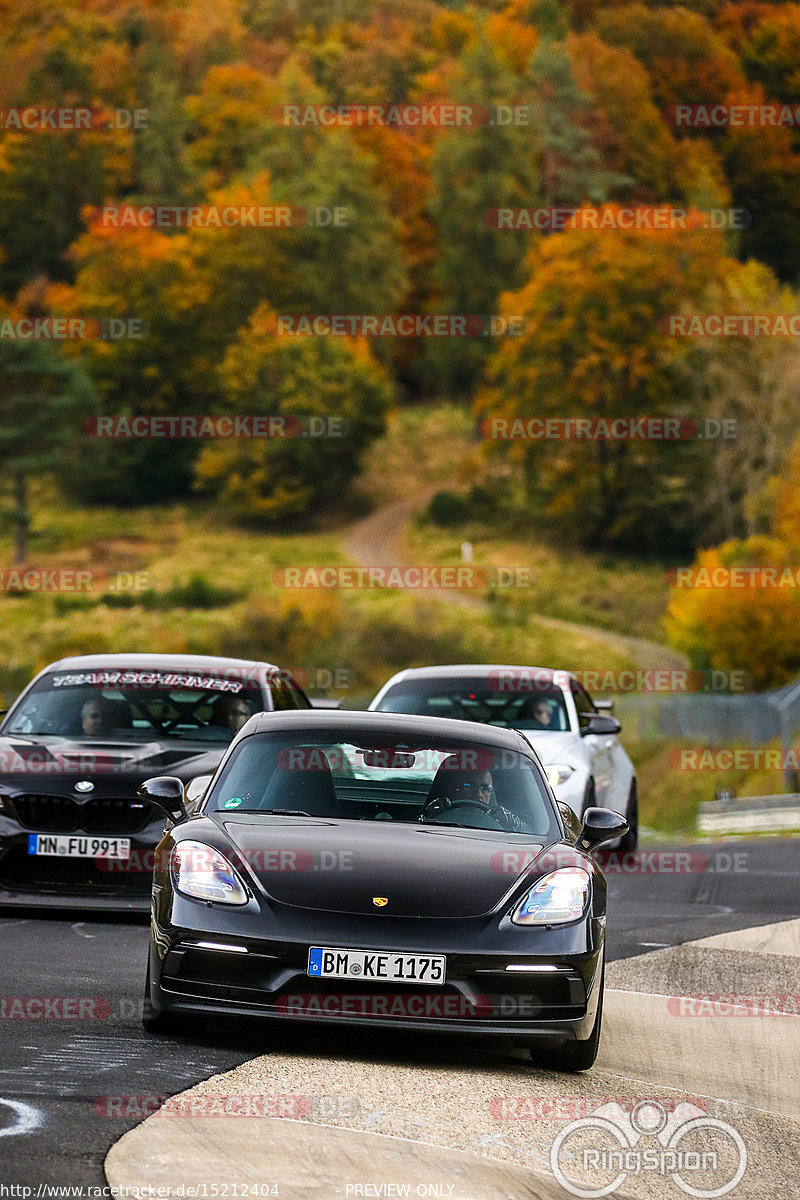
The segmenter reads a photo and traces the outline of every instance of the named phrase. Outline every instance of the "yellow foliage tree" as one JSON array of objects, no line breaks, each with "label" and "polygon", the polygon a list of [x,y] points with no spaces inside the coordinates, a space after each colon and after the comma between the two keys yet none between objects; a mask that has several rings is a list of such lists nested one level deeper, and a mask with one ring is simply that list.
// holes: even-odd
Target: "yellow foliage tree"
[{"label": "yellow foliage tree", "polygon": [[[674,586],[665,621],[671,643],[688,656],[695,668],[747,672],[755,689],[778,687],[800,673],[800,589],[796,586],[798,570],[796,557],[786,544],[773,537],[757,536],[733,541],[699,552],[686,586]],[[762,571],[732,575],[732,568],[775,568],[777,586],[769,583],[771,577]]]}]

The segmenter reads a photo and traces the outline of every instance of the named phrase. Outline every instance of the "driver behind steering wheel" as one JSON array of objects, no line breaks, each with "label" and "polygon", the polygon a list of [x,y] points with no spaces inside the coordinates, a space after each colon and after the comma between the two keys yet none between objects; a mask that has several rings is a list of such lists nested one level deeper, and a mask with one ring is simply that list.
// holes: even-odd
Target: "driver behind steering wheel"
[{"label": "driver behind steering wheel", "polygon": [[429,820],[460,806],[466,806],[483,809],[500,827],[510,832],[526,832],[526,826],[519,816],[502,806],[496,799],[490,770],[461,770],[446,774],[444,794],[435,797],[428,802],[419,818],[420,822]]}]

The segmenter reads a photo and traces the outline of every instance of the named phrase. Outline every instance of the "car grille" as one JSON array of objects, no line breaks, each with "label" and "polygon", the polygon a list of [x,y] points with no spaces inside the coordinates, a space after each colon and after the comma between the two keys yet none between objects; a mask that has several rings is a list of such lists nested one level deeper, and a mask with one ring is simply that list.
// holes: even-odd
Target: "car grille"
[{"label": "car grille", "polygon": [[[521,1025],[535,1021],[577,1020],[586,1012],[586,990],[578,971],[543,974],[533,981],[505,980],[502,993],[479,975],[466,979],[475,998],[472,1006],[455,984],[429,989],[407,984],[311,978],[299,970],[290,982],[285,983],[286,958],[252,953],[241,957],[189,946],[173,947],[165,960],[161,983],[166,990],[187,999],[207,998],[248,1004],[275,1013],[304,1001],[315,1014],[314,999],[323,1002],[334,997],[344,1002],[361,997],[386,997],[396,1013],[421,1019],[442,1017],[454,1025],[475,1019]],[[430,1012],[427,1007],[403,1013],[403,999],[422,995],[436,997]],[[350,1014],[359,1010],[351,1007]]]},{"label": "car grille", "polygon": [[71,859],[63,857],[29,855],[15,848],[0,857],[0,887],[13,892],[54,893],[125,895],[133,897],[145,897],[149,894],[152,882],[152,873],[145,871],[108,871],[100,869],[92,859]]},{"label": "car grille", "polygon": [[79,829],[92,833],[134,834],[144,828],[157,814],[157,810],[151,805],[123,797],[105,798],[98,797],[79,804],[72,797],[30,794],[13,797],[12,803],[21,823],[30,829],[42,832],[70,832]]}]

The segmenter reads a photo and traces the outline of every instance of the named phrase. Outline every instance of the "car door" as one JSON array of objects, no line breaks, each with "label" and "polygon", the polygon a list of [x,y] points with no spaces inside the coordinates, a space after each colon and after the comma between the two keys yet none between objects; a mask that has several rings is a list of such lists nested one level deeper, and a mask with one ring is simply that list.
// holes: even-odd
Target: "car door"
[{"label": "car door", "polygon": [[[613,752],[615,741],[614,735],[584,734],[582,738],[590,763],[591,774],[595,782],[595,791],[596,803],[601,806],[607,805],[612,794]],[[589,695],[577,680],[571,680],[571,689],[581,731],[587,727],[589,716],[597,712]]]}]

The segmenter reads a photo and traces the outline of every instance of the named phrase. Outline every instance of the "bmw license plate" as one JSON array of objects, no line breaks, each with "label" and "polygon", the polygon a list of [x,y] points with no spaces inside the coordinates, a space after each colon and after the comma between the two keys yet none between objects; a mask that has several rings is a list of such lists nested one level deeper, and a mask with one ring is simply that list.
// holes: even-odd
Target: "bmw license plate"
[{"label": "bmw license plate", "polygon": [[388,981],[421,984],[441,985],[445,982],[446,956],[438,955],[408,954],[392,952],[353,950],[323,947],[310,947],[307,975],[322,978],[344,978],[371,981]]},{"label": "bmw license plate", "polygon": [[28,838],[28,855],[61,856],[73,858],[94,858],[99,857],[128,860],[130,853],[130,838],[69,835],[30,834]]}]

